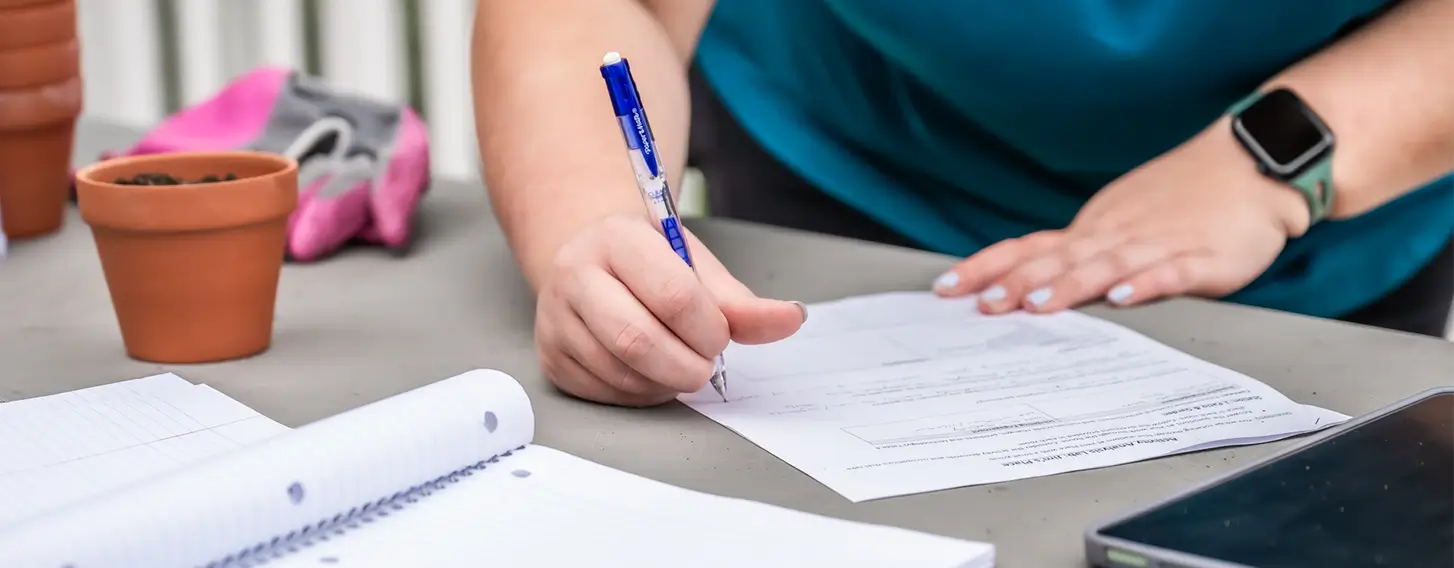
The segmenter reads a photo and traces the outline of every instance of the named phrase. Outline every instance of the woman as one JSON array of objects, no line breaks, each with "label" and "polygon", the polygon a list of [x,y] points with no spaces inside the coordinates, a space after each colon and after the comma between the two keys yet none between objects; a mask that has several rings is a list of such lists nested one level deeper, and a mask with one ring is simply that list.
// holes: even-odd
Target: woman
[{"label": "woman", "polygon": [[1196,295],[1429,335],[1442,335],[1453,292],[1454,180],[1454,42],[1454,0],[1111,1],[909,3],[884,0],[598,0],[593,2],[481,0],[477,10],[473,59],[476,115],[484,169],[496,214],[538,299],[537,342],[545,374],[568,393],[611,404],[646,405],[699,389],[711,374],[711,359],[731,341],[771,342],[793,334],[806,316],[800,304],[756,297],[733,277],[690,235],[703,281],[698,283],[644,217],[596,67],[603,52],[620,51],[630,59],[669,172],[680,172],[689,152],[708,178],[713,214],[928,249],[966,258],[932,284],[944,296],[975,294],[987,313],[1063,310],[1094,300],[1129,306],[1169,296]]}]

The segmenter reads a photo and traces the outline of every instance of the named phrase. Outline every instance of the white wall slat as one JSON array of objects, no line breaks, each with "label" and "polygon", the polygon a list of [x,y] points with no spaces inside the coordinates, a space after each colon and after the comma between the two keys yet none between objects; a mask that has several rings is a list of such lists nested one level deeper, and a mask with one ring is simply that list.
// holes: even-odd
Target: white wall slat
[{"label": "white wall slat", "polygon": [[319,22],[322,74],[327,83],[342,90],[366,95],[393,102],[407,101],[405,45],[402,32],[403,15],[398,0],[321,0]]},{"label": "white wall slat", "polygon": [[164,110],[164,88],[159,44],[155,41],[140,41],[139,38],[158,38],[156,0],[77,0],[78,20],[82,57],[85,105],[85,114],[124,124],[140,127],[149,126],[162,117]]},{"label": "white wall slat", "polygon": [[421,18],[422,57],[425,105],[429,115],[428,122],[431,138],[432,161],[436,172],[442,176],[461,178],[475,177],[477,173],[476,143],[472,109],[469,62],[470,32],[473,16],[472,3],[468,0],[425,0],[420,2]]},{"label": "white wall slat", "polygon": [[256,6],[257,14],[254,24],[255,35],[258,39],[257,52],[261,53],[261,64],[284,66],[302,70],[305,65],[305,33],[302,14],[302,2],[298,0],[252,0]]},{"label": "white wall slat", "polygon": [[228,77],[224,58],[225,30],[231,27],[223,25],[221,0],[179,0],[172,3],[175,13],[176,40],[181,101],[183,105],[196,104],[214,95]]}]

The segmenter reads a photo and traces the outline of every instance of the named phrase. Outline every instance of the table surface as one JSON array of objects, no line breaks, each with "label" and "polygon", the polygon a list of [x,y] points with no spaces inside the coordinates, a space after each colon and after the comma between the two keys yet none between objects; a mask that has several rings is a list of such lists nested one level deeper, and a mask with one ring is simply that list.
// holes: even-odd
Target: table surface
[{"label": "table surface", "polygon": [[[1292,441],[1204,452],[1109,468],[853,504],[744,439],[677,403],[644,410],[594,405],[561,395],[540,375],[532,347],[533,298],[518,273],[479,184],[438,182],[422,206],[420,238],[412,255],[398,259],[376,249],[355,249],[318,264],[285,266],[278,299],[274,346],[259,357],[219,364],[160,366],[126,358],[89,232],[72,209],[65,228],[57,235],[15,244],[0,273],[0,400],[44,395],[167,371],[218,389],[282,423],[295,427],[477,367],[501,369],[523,382],[537,412],[537,442],[620,469],[695,490],[755,500],[836,517],[885,524],[994,543],[1002,567],[1084,566],[1081,534],[1087,525],[1132,506],[1162,497],[1280,449]],[[1193,355],[1258,378],[1296,400],[1356,415],[1453,380],[1454,343],[1249,308],[1195,300],[1175,300],[1133,310],[1086,309]],[[921,252],[705,218],[688,223],[744,282],[763,295],[810,302],[881,291],[922,289],[954,259]],[[137,133],[111,125],[83,121],[77,147],[77,163],[92,161],[102,149],[125,149]]]}]

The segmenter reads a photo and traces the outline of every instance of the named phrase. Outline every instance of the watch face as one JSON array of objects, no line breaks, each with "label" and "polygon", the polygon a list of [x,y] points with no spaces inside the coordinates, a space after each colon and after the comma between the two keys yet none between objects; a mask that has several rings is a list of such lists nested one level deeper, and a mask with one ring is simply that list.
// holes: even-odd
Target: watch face
[{"label": "watch face", "polygon": [[1332,136],[1323,123],[1291,91],[1280,89],[1268,93],[1241,113],[1236,125],[1246,142],[1266,161],[1268,166],[1282,173],[1288,173],[1299,168],[1332,144]]}]

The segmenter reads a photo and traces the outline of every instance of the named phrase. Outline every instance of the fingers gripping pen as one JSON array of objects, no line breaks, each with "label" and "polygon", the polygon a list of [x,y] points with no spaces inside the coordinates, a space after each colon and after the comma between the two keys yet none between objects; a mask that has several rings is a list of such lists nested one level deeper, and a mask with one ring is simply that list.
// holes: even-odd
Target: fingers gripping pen
[{"label": "fingers gripping pen", "polygon": [[[637,186],[648,209],[660,225],[662,233],[676,254],[696,272],[695,264],[681,229],[678,214],[667,181],[667,176],[627,61],[614,51],[605,55],[600,70],[627,146],[629,159],[634,172]],[[719,396],[726,402],[726,370],[724,358],[719,354],[715,361],[710,383]]]}]

